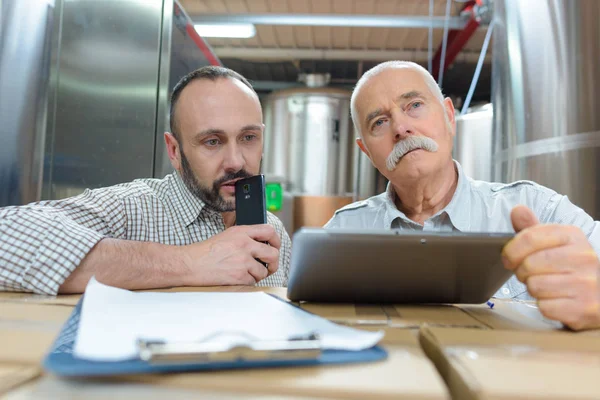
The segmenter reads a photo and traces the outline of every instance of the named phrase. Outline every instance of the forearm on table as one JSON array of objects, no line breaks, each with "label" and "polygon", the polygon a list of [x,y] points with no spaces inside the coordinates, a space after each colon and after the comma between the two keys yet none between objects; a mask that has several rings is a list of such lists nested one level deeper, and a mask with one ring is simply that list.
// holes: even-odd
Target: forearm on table
[{"label": "forearm on table", "polygon": [[59,293],[82,293],[91,277],[95,276],[98,281],[105,284],[126,289],[146,289],[177,286],[183,286],[186,271],[180,247],[151,242],[142,242],[105,238],[96,244],[77,267],[59,288]]}]

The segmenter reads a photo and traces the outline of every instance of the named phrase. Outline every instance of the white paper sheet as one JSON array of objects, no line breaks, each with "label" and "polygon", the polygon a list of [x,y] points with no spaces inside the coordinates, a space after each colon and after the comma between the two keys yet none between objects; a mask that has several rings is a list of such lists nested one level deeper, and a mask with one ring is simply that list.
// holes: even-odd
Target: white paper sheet
[{"label": "white paper sheet", "polygon": [[[215,340],[226,341],[239,341],[239,333],[263,340],[286,340],[291,337],[305,336],[311,333],[319,333],[322,349],[359,350],[374,346],[384,336],[383,332],[366,332],[338,325],[327,320],[307,313],[269,295],[262,293],[138,293],[103,285],[92,278],[86,289],[74,351],[75,357],[100,361],[119,361],[138,357],[135,342],[138,338],[182,342],[196,341],[211,337]],[[220,332],[232,334],[218,336]]]}]

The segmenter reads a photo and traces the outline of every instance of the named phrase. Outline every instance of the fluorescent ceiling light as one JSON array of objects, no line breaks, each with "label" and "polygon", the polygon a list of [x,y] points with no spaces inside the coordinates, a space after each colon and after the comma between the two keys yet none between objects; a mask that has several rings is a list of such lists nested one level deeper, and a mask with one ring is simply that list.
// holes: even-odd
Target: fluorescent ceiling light
[{"label": "fluorescent ceiling light", "polygon": [[250,38],[256,35],[256,30],[253,24],[195,24],[194,26],[196,31],[200,36],[205,37],[241,38]]}]

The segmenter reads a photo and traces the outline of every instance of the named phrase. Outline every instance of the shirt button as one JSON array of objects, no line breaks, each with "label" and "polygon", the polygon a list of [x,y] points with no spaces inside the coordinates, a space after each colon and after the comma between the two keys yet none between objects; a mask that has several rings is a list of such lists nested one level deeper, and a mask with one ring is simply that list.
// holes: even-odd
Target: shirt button
[{"label": "shirt button", "polygon": [[504,295],[508,295],[510,294],[510,290],[508,288],[504,288],[503,287],[502,292]]}]

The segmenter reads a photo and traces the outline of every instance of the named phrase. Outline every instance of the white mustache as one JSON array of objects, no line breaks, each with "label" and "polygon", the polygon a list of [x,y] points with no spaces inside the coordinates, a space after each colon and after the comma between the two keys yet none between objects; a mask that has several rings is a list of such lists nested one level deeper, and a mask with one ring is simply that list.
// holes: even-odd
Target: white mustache
[{"label": "white mustache", "polygon": [[395,144],[394,148],[386,160],[386,165],[389,171],[393,171],[400,160],[404,155],[413,150],[422,149],[431,152],[436,152],[438,149],[438,144],[431,138],[423,136],[410,136],[406,138]]}]

